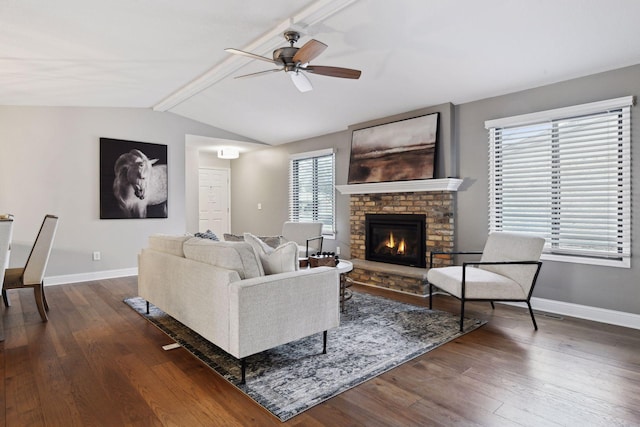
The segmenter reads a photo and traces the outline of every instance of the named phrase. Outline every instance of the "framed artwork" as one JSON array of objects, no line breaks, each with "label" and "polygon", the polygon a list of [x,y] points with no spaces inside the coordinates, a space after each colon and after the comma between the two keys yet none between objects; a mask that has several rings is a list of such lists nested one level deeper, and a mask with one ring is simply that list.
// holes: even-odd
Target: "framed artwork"
[{"label": "framed artwork", "polygon": [[106,138],[100,138],[100,219],[144,218],[167,218],[168,195],[167,150],[166,145]]},{"label": "framed artwork", "polygon": [[351,149],[348,180],[350,184],[430,179],[434,179],[438,129],[439,113],[434,113],[424,116],[393,122],[353,131]]}]

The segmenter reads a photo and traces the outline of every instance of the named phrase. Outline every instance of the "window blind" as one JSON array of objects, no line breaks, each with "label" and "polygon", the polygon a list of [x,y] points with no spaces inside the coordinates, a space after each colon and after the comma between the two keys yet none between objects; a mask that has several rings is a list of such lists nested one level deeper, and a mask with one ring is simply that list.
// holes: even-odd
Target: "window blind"
[{"label": "window blind", "polygon": [[544,252],[550,254],[597,259],[619,260],[628,263],[631,254],[630,229],[630,196],[631,192],[630,169],[630,107],[634,98],[628,97],[600,103],[589,104],[541,113],[492,121],[485,124],[489,131],[489,223],[490,231],[515,231],[544,236],[546,241]]},{"label": "window blind", "polygon": [[335,156],[332,150],[322,150],[317,152],[304,153],[292,156],[290,161],[289,200],[289,220],[298,222],[319,221],[323,223],[323,234],[333,234],[335,230],[335,199],[334,195],[335,173]]}]

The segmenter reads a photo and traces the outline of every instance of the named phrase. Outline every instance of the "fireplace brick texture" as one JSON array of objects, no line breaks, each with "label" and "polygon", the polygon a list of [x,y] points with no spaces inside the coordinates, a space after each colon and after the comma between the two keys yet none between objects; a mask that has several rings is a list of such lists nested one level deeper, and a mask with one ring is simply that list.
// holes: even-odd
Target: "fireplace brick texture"
[{"label": "fireplace brick texture", "polygon": [[[350,227],[351,233],[350,242],[351,258],[365,260],[365,214],[426,214],[426,260],[428,265],[431,251],[444,252],[451,252],[454,248],[455,226],[454,222],[455,202],[455,193],[447,191],[430,192],[385,193],[375,194],[356,194],[350,196]],[[390,273],[385,273],[358,268],[348,275],[354,280],[378,286],[424,295],[426,291],[426,286],[423,280]],[[434,267],[451,265],[452,261],[451,257],[447,255],[439,255],[434,257]]]}]

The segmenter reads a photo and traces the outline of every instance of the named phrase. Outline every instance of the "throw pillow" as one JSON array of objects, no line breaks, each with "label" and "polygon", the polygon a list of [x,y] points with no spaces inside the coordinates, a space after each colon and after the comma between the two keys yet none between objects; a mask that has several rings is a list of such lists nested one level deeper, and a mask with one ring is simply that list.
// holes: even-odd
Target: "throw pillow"
[{"label": "throw pillow", "polygon": [[299,270],[298,252],[297,245],[293,242],[288,242],[280,245],[274,249],[272,248],[259,238],[249,233],[244,233],[244,240],[251,245],[261,261],[263,269],[266,275],[295,271]]},{"label": "throw pillow", "polygon": [[281,244],[285,243],[285,241],[282,236],[258,236],[258,238],[269,246],[274,249],[281,245]]},{"label": "throw pillow", "polygon": [[204,238],[210,239],[214,241],[219,241],[219,239],[214,232],[213,232],[209,229],[205,232],[198,232],[194,234],[195,237]]}]

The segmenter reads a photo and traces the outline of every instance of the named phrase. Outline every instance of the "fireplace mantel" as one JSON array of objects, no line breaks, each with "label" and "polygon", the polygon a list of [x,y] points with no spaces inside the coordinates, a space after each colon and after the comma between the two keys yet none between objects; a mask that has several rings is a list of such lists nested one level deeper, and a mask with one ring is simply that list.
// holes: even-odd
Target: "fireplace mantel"
[{"label": "fireplace mantel", "polygon": [[458,178],[446,178],[442,179],[433,179],[405,181],[398,181],[374,183],[367,183],[344,185],[335,185],[336,189],[342,194],[346,195],[353,194],[393,193],[408,192],[433,191],[457,191],[463,180]]}]

